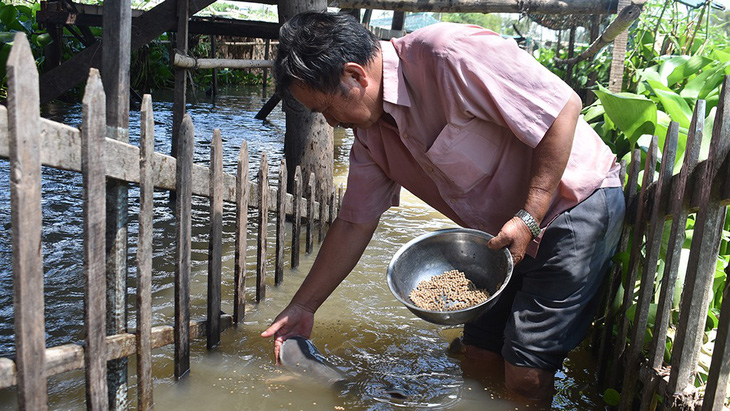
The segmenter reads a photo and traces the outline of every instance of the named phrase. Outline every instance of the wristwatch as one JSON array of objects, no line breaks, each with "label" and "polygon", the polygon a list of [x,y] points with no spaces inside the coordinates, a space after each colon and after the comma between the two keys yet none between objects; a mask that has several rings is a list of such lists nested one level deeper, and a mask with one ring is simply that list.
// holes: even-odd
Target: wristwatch
[{"label": "wristwatch", "polygon": [[526,211],[524,209],[520,209],[515,215],[517,217],[521,219],[527,226],[531,233],[533,238],[536,238],[540,233],[540,228],[538,224],[534,218]]}]

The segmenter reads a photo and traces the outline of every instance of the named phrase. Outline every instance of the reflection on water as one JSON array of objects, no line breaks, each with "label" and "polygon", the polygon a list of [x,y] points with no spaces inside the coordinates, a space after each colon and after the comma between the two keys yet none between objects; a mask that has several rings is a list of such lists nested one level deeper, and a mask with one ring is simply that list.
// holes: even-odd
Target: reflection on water
[{"label": "reflection on water", "polygon": [[[176,382],[173,377],[173,345],[152,351],[156,409],[321,410],[375,410],[408,409],[499,410],[538,409],[537,405],[520,403],[506,393],[498,375],[445,353],[449,342],[461,332],[460,328],[433,325],[415,317],[390,294],[384,277],[389,259],[405,242],[425,232],[455,226],[451,222],[404,191],[400,207],[387,211],[365,255],[352,273],[317,312],[312,339],[322,353],[349,376],[346,385],[332,387],[294,375],[273,364],[272,342],[258,336],[292,297],[313,262],[317,247],[312,255],[302,254],[299,269],[289,269],[290,248],[285,249],[287,267],[283,284],[275,288],[270,275],[266,302],[254,304],[255,244],[249,240],[247,295],[249,302],[243,325],[224,331],[220,346],[207,352],[204,340],[191,343],[191,373],[184,381]],[[48,346],[83,341],[83,295],[81,225],[81,177],[76,173],[43,169],[44,253]],[[213,128],[221,128],[224,141],[224,169],[234,174],[239,149],[243,138],[248,142],[254,176],[262,150],[266,150],[273,179],[283,152],[284,116],[277,107],[265,123],[252,118],[264,102],[258,89],[233,89],[220,96],[215,109],[204,103],[188,107],[196,129],[195,158],[198,163],[207,164]],[[173,323],[174,214],[166,205],[166,192],[155,193],[153,297],[153,326]],[[0,350],[4,356],[15,351],[12,336],[12,295],[8,163],[0,159]],[[579,349],[568,359],[556,382],[557,392],[552,408],[581,410],[597,408],[600,400],[594,387],[590,357],[585,349]],[[191,316],[200,320],[206,316],[208,200],[194,197],[191,293]],[[52,409],[84,409],[84,378],[80,370],[49,379]],[[227,204],[224,211],[223,311],[232,312],[234,208]],[[171,98],[155,94],[156,150],[168,154],[171,129]],[[335,135],[335,184],[345,183],[348,151],[353,134],[337,128]],[[135,294],[134,262],[138,189],[130,188],[130,294]],[[81,120],[78,105],[61,109],[53,118],[78,127]],[[14,389],[0,390],[0,409],[15,409]],[[139,112],[133,112],[130,122],[131,141],[136,144],[139,136]],[[135,360],[130,361],[130,404],[135,404]],[[130,327],[134,327],[134,298],[130,298]],[[273,247],[275,230],[272,221],[269,228],[269,244]],[[273,248],[269,254],[269,269],[273,267]]]}]

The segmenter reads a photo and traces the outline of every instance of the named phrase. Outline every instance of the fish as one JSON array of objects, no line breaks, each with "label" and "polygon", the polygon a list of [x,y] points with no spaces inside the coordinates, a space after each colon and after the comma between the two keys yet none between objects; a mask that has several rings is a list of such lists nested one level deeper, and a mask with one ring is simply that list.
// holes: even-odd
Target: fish
[{"label": "fish", "polygon": [[300,336],[295,336],[284,341],[281,347],[279,355],[279,360],[282,365],[288,369],[317,380],[334,386],[344,383],[347,379],[347,375],[332,364],[321,354],[317,348],[310,340]]},{"label": "fish", "polygon": [[[279,362],[286,368],[300,375],[308,377],[314,381],[327,384],[338,391],[348,391],[359,384],[353,383],[352,378],[326,359],[309,339],[299,336],[295,336],[284,341],[279,351]],[[412,397],[408,389],[388,384],[382,390],[383,397],[375,400],[394,404],[406,404]]]}]

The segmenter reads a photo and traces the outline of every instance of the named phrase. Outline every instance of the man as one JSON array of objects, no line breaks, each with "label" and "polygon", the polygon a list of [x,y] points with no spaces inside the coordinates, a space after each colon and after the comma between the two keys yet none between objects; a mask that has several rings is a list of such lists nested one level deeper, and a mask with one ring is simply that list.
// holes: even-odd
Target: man
[{"label": "man", "polygon": [[614,155],[580,116],[581,101],[567,85],[510,41],[480,27],[443,23],[428,27],[389,42],[381,42],[349,16],[311,11],[295,16],[281,28],[279,50],[274,69],[278,92],[286,99],[294,98],[308,109],[322,113],[330,125],[354,128],[355,140],[351,151],[348,184],[339,215],[329,230],[311,270],[294,298],[261,336],[275,336],[275,353],[285,339],[296,335],[311,336],[315,311],[351,271],[364,251],[385,209],[398,204],[400,187],[405,188],[460,225],[498,234],[489,242],[489,248],[508,248],[516,265],[512,280],[492,311],[464,327],[465,356],[483,362],[484,367],[503,367],[507,389],[534,399],[551,397],[555,373],[568,353],[583,339],[592,319],[596,295],[619,238],[625,206]]}]

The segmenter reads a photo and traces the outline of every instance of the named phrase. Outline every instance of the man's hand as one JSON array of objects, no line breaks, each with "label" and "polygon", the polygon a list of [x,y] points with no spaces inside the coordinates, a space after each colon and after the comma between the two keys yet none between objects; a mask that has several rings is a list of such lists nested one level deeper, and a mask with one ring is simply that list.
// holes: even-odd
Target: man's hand
[{"label": "man's hand", "polygon": [[295,303],[293,303],[288,306],[278,315],[274,321],[265,331],[261,333],[262,337],[266,338],[274,336],[274,352],[277,365],[279,362],[279,355],[281,346],[286,339],[296,336],[301,336],[305,338],[310,337],[314,322],[314,313],[306,308]]},{"label": "man's hand", "polygon": [[504,225],[496,237],[492,238],[488,243],[488,247],[492,249],[499,249],[507,247],[512,256],[514,265],[519,263],[524,257],[528,245],[533,237],[527,225],[518,217],[513,217]]}]

